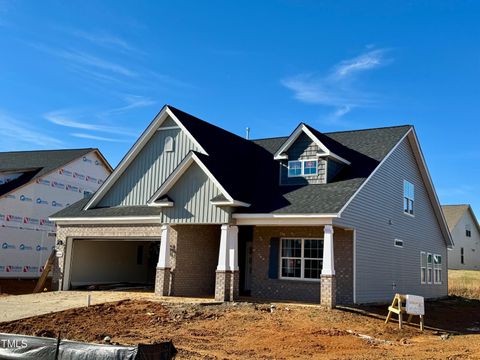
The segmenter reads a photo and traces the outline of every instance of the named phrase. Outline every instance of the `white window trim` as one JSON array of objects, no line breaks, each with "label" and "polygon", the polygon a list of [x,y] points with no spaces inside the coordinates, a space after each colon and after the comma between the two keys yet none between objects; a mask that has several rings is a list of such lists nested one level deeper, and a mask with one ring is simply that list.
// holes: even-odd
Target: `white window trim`
[{"label": "white window trim", "polygon": [[[300,159],[296,160],[289,160],[287,164],[287,176],[290,178],[300,177],[311,176],[317,176],[318,174],[318,167],[319,163],[318,159]],[[290,163],[293,162],[300,162],[301,164],[301,171],[300,175],[290,175]],[[314,161],[318,164],[315,168],[315,173],[311,174],[305,174],[305,162],[309,162],[307,161]]]},{"label": "white window trim", "polygon": [[[403,240],[399,239],[394,239],[394,246],[398,248],[403,248],[404,242]],[[397,242],[401,242],[401,245],[397,245]]]},{"label": "white window trim", "polygon": [[[439,285],[443,284],[442,283],[443,277],[443,257],[439,254],[434,254],[433,257],[433,274],[434,272],[433,280],[434,284]],[[437,280],[436,271],[439,270],[441,274],[442,280],[438,281]],[[440,264],[435,265],[435,258],[436,256],[440,257],[441,261]]]},{"label": "white window trim", "polygon": [[[428,259],[427,254],[425,251],[421,251],[420,254],[420,283],[422,284],[426,284],[428,279],[427,268]],[[422,269],[425,269],[425,280],[423,280],[422,275]],[[422,266],[422,263],[423,255],[425,255],[425,266]]]},{"label": "white window trim", "polygon": [[[304,240],[321,240],[323,243],[324,239],[323,238],[315,237],[309,238],[311,237],[280,237],[279,256],[279,267],[278,272],[280,280],[286,280],[308,282],[320,282],[321,279],[313,279],[304,277],[304,260],[320,260],[315,258],[307,258],[303,257],[304,251]],[[282,277],[282,258],[301,259],[301,277]],[[282,257],[282,244],[283,240],[301,240],[301,258],[295,257]],[[323,254],[321,259],[323,265]]]},{"label": "white window trim", "polygon": [[[405,187],[406,183],[412,185],[414,194],[416,193],[415,192],[415,187],[414,183],[404,179],[403,182],[403,192],[402,203],[403,213],[411,217],[415,217],[415,194],[413,197],[413,199],[410,198],[406,196],[405,191]],[[413,213],[412,215],[410,212],[405,212],[404,203],[406,197],[409,201],[412,201]]]},{"label": "white window trim", "polygon": [[[427,270],[427,284],[431,285],[431,283],[432,285],[434,280],[433,263],[433,254],[431,253],[427,253],[427,260],[426,264]],[[430,255],[432,259],[432,261],[429,266],[428,259]],[[431,270],[431,275],[432,273],[431,281],[429,278],[429,269]]]}]

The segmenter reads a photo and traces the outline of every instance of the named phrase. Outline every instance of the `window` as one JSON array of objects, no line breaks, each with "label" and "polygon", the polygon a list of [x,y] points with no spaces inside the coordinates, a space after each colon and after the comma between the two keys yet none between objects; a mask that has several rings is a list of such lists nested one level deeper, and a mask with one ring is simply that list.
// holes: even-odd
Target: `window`
[{"label": "window", "polygon": [[288,164],[288,176],[291,177],[301,176],[302,174],[302,162],[300,161],[289,161]]},{"label": "window", "polygon": [[307,175],[316,175],[317,173],[317,161],[315,160],[309,160],[304,162],[304,174]]},{"label": "window", "polygon": [[394,242],[394,246],[397,247],[398,247],[402,248],[403,246],[403,240],[397,239],[395,239]]},{"label": "window", "polygon": [[425,252],[421,252],[421,284],[425,284],[427,281],[427,275],[426,271],[427,267],[427,256]]},{"label": "window", "polygon": [[433,256],[434,262],[434,283],[437,284],[441,284],[442,282],[442,259],[441,255],[435,255]]},{"label": "window", "polygon": [[471,228],[470,224],[468,224],[465,226],[466,230],[466,237],[471,237]]},{"label": "window", "polygon": [[164,151],[167,152],[173,152],[174,150],[174,140],[171,136],[167,136],[165,139],[164,146]]},{"label": "window", "polygon": [[288,279],[295,279],[316,280],[320,279],[323,255],[323,239],[304,239],[296,238],[294,239],[282,239],[281,242],[280,254],[281,278]]},{"label": "window", "polygon": [[414,185],[408,181],[404,180],[404,199],[403,201],[404,213],[411,215],[415,214],[414,213]]},{"label": "window", "polygon": [[433,266],[432,268],[433,262],[433,257],[431,253],[428,253],[427,256],[427,280],[428,284],[432,284],[433,280]]},{"label": "window", "polygon": [[318,160],[295,160],[288,162],[288,177],[296,177],[304,175],[317,175],[318,171]]},{"label": "window", "polygon": [[461,264],[465,264],[464,257],[464,249],[462,246],[460,249],[460,260]]}]

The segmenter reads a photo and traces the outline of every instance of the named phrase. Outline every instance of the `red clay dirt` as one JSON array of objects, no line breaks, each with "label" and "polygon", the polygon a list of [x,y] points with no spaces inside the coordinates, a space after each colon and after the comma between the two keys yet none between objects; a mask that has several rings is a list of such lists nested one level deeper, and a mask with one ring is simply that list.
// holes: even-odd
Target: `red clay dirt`
[{"label": "red clay dirt", "polygon": [[305,306],[293,304],[262,304],[242,303],[218,305],[197,305],[182,303],[163,303],[140,300],[129,300],[86,307],[0,324],[0,332],[16,333],[39,336],[56,337],[59,331],[64,339],[101,343],[106,336],[110,337],[113,343],[125,344],[152,343],[158,341],[172,340],[178,351],[177,359],[381,359],[385,358],[432,359],[480,359],[480,302],[460,299],[452,299],[427,304],[426,332],[420,333],[418,328],[409,326],[400,331],[396,323],[384,324],[385,307],[373,307],[357,309],[345,308],[329,311],[316,306]]}]

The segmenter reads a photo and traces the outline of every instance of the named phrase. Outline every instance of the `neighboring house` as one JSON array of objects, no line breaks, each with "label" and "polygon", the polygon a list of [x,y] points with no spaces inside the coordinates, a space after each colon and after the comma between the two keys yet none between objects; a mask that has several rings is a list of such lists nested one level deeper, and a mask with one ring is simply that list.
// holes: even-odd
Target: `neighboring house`
[{"label": "neighboring house", "polygon": [[58,263],[54,277],[60,289],[67,290],[79,285],[116,282],[155,283],[155,293],[162,295],[187,296],[213,296],[218,300],[233,300],[241,294],[259,298],[319,302],[330,307],[338,303],[365,303],[390,301],[396,292],[422,295],[428,298],[447,296],[446,250],[452,242],[413,127],[403,126],[328,133],[322,133],[301,122],[290,136],[256,140],[247,140],[170,106],[165,106],[125,156],[113,173],[94,195],[52,216],[58,227],[57,237]]},{"label": "neighboring house", "polygon": [[97,149],[89,148],[85,149],[8,152],[0,152],[0,278],[34,278],[39,276],[47,259],[55,245],[55,224],[48,219],[50,215],[91,194],[97,190],[112,170],[108,163]]},{"label": "neighboring house", "polygon": [[448,269],[480,270],[480,226],[470,205],[466,204],[460,205],[443,205],[442,208],[455,245],[448,253]]}]

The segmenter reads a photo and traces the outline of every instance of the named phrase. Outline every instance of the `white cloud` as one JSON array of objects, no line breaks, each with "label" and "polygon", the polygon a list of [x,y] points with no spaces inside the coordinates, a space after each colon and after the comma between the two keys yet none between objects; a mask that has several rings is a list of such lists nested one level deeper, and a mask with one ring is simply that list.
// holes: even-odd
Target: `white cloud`
[{"label": "white cloud", "polygon": [[105,47],[112,48],[125,51],[137,51],[136,49],[123,39],[117,36],[104,32],[89,32],[80,30],[76,30],[72,32],[75,36],[86,40],[97,45]]},{"label": "white cloud", "polygon": [[126,105],[99,113],[99,117],[105,117],[125,112],[131,110],[139,108],[147,107],[155,104],[156,102],[150,98],[142,96],[136,95],[132,95],[128,94],[123,96],[123,100]]},{"label": "white cloud", "polygon": [[384,65],[387,61],[384,57],[386,50],[382,49],[376,49],[360,55],[352,59],[346,60],[339,63],[335,68],[334,74],[339,77],[343,77],[350,76],[356,72],[359,72],[374,69]]},{"label": "white cloud", "polygon": [[98,141],[117,142],[131,142],[123,139],[111,138],[99,136],[83,133],[71,133],[70,135],[74,137],[85,139],[89,139]]},{"label": "white cloud", "polygon": [[384,65],[388,64],[391,60],[386,58],[387,49],[371,50],[354,58],[342,61],[330,69],[325,75],[321,76],[314,74],[301,74],[281,80],[282,85],[291,90],[295,99],[305,103],[321,105],[334,108],[329,118],[330,121],[340,118],[348,113],[353,109],[357,107],[365,107],[374,105],[378,100],[375,94],[362,90],[358,90],[358,76],[363,72],[370,71]]},{"label": "white cloud", "polygon": [[10,150],[13,148],[31,149],[32,145],[38,146],[42,148],[56,148],[64,146],[64,143],[60,140],[44,133],[40,130],[34,128],[33,123],[19,120],[4,112],[0,112],[0,132],[2,135],[2,140],[0,143],[0,147],[4,150]]},{"label": "white cloud", "polygon": [[66,110],[60,110],[49,112],[43,115],[45,119],[54,124],[65,127],[86,130],[108,133],[133,136],[137,135],[130,130],[124,128],[108,126],[99,124],[94,124],[72,119],[70,113]]}]

